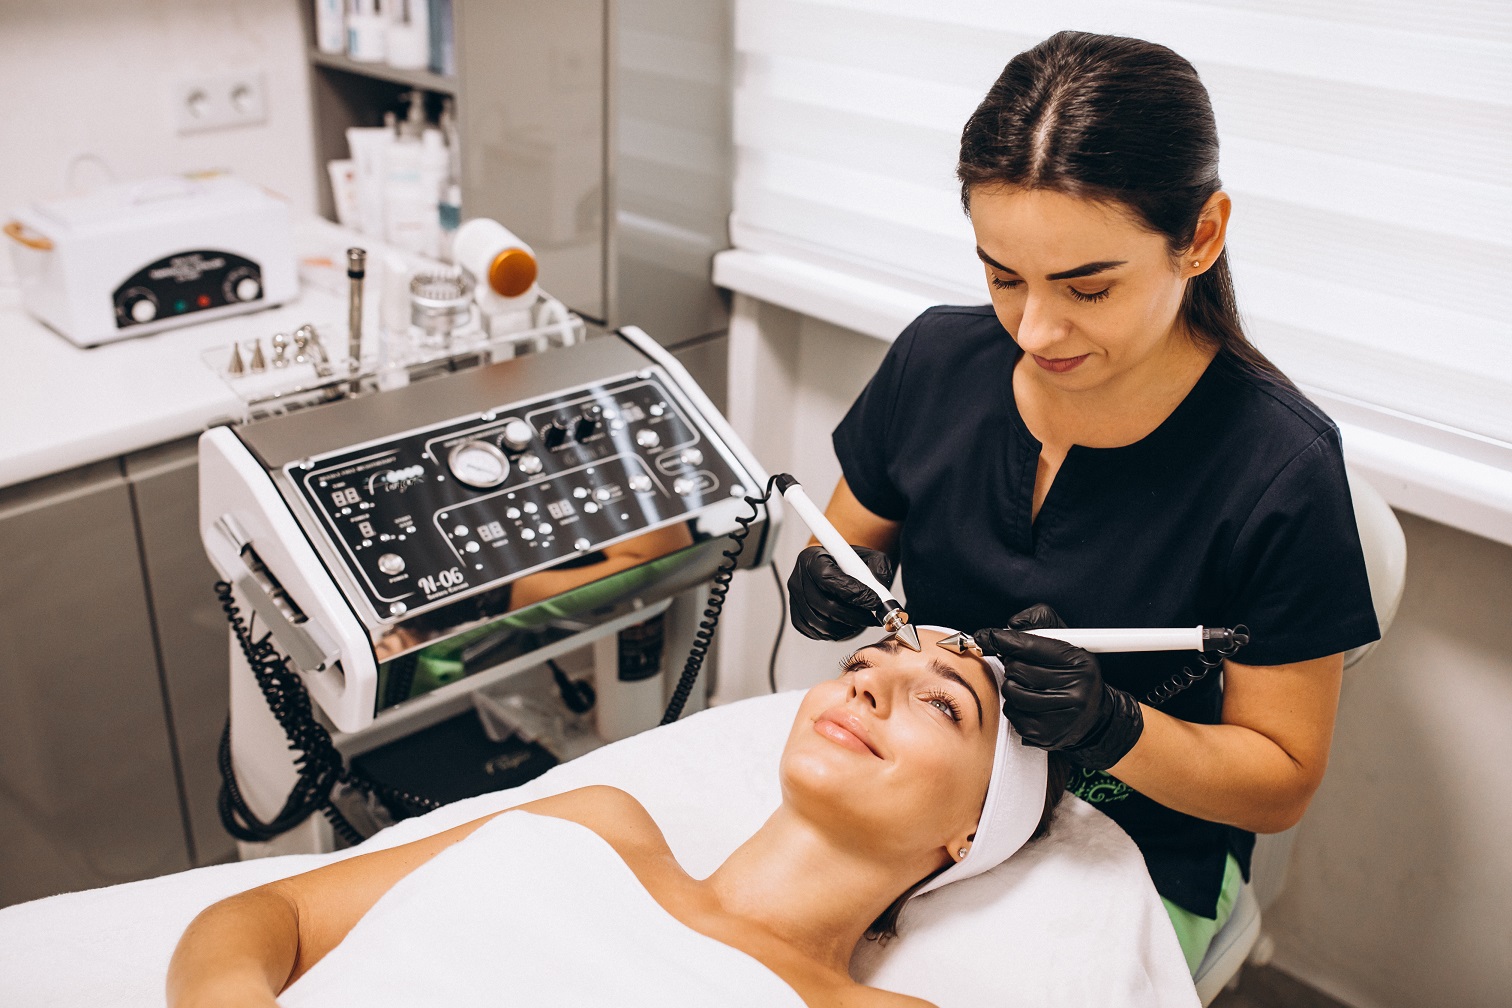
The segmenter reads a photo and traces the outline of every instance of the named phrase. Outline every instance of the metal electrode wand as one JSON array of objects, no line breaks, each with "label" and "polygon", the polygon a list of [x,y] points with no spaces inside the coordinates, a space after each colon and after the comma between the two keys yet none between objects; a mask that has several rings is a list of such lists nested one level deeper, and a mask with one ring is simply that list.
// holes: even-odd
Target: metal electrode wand
[{"label": "metal electrode wand", "polygon": [[349,278],[349,353],[351,378],[348,393],[356,395],[360,384],[359,376],[361,367],[362,339],[363,293],[366,253],[364,249],[354,247],[347,250],[347,274]]},{"label": "metal electrode wand", "polygon": [[879,581],[850,545],[806,494],[796,479],[787,473],[773,476],[775,486],[842,570],[876,594],[880,601],[877,614],[881,626],[902,643],[915,651],[922,651],[917,631],[910,623],[908,615],[896,598]]}]

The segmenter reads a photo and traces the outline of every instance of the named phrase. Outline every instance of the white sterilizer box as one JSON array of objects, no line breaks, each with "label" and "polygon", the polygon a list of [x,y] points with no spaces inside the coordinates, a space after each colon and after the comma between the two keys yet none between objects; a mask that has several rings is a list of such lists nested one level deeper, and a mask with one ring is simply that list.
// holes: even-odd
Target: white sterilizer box
[{"label": "white sterilizer box", "polygon": [[10,237],[25,306],[33,315],[77,345],[85,347],[277,305],[296,296],[299,288],[289,205],[255,185],[229,175],[163,177],[103,186],[85,195],[35,203],[16,212],[3,230]]}]

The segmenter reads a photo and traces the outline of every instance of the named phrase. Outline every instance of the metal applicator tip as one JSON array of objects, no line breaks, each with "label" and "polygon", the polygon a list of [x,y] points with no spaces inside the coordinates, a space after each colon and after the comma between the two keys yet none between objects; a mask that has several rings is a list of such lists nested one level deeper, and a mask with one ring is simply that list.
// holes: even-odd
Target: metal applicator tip
[{"label": "metal applicator tip", "polygon": [[910,624],[903,624],[891,632],[891,635],[916,652],[921,652],[922,648],[916,628]]}]

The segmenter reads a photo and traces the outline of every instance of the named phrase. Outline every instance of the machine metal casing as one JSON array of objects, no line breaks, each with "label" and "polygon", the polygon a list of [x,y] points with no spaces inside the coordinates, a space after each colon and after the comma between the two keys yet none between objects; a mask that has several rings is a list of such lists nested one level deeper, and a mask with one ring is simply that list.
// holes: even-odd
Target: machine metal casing
[{"label": "machine metal casing", "polygon": [[277,305],[298,295],[298,280],[289,205],[252,184],[230,176],[192,178],[175,176],[107,186],[83,196],[35,204],[15,212],[10,233],[25,308],[76,345],[87,347]]},{"label": "machine metal casing", "polygon": [[[646,570],[619,602],[650,603],[708,580],[722,559],[723,538],[749,510],[743,497],[758,494],[767,477],[679,363],[642,332],[627,328],[609,337],[452,374],[395,390],[230,428],[211,429],[201,439],[201,535],[213,564],[251,605],[281,648],[301,668],[312,695],[340,731],[360,731],[376,714],[379,662],[483,625],[529,605],[536,578],[560,599],[574,572]],[[509,474],[495,486],[473,487],[457,479],[452,451],[482,441],[510,459]],[[767,514],[763,508],[741,565],[764,561]],[[523,421],[531,431],[529,445],[511,449],[502,434],[509,421]],[[552,428],[576,417],[576,429],[548,449]],[[539,473],[519,472],[527,455],[542,464]],[[634,544],[653,541],[658,555],[635,553]],[[378,559],[397,574],[380,574]]]}]

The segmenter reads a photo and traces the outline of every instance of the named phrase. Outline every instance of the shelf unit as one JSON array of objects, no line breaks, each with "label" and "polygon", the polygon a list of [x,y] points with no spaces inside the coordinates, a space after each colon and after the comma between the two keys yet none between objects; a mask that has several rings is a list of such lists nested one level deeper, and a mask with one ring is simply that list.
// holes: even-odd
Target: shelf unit
[{"label": "shelf unit", "polygon": [[313,3],[300,2],[305,27],[320,213],[334,217],[327,162],[348,157],[347,127],[382,125],[384,112],[405,113],[404,92],[423,90],[432,121],[448,96],[455,101],[460,139],[462,216],[496,218],[533,246],[546,288],[585,319],[608,328],[634,323],[670,347],[720,333],[728,324],[728,302],[712,283],[712,254],[728,246],[732,167],[733,0],[511,0],[452,0],[456,75],[452,77],[351,60],[316,49]]},{"label": "shelf unit", "polygon": [[454,95],[456,90],[456,79],[423,70],[409,70],[392,67],[387,64],[355,61],[345,56],[326,53],[312,48],[309,52],[309,59],[313,66],[416,88],[435,94]]}]

